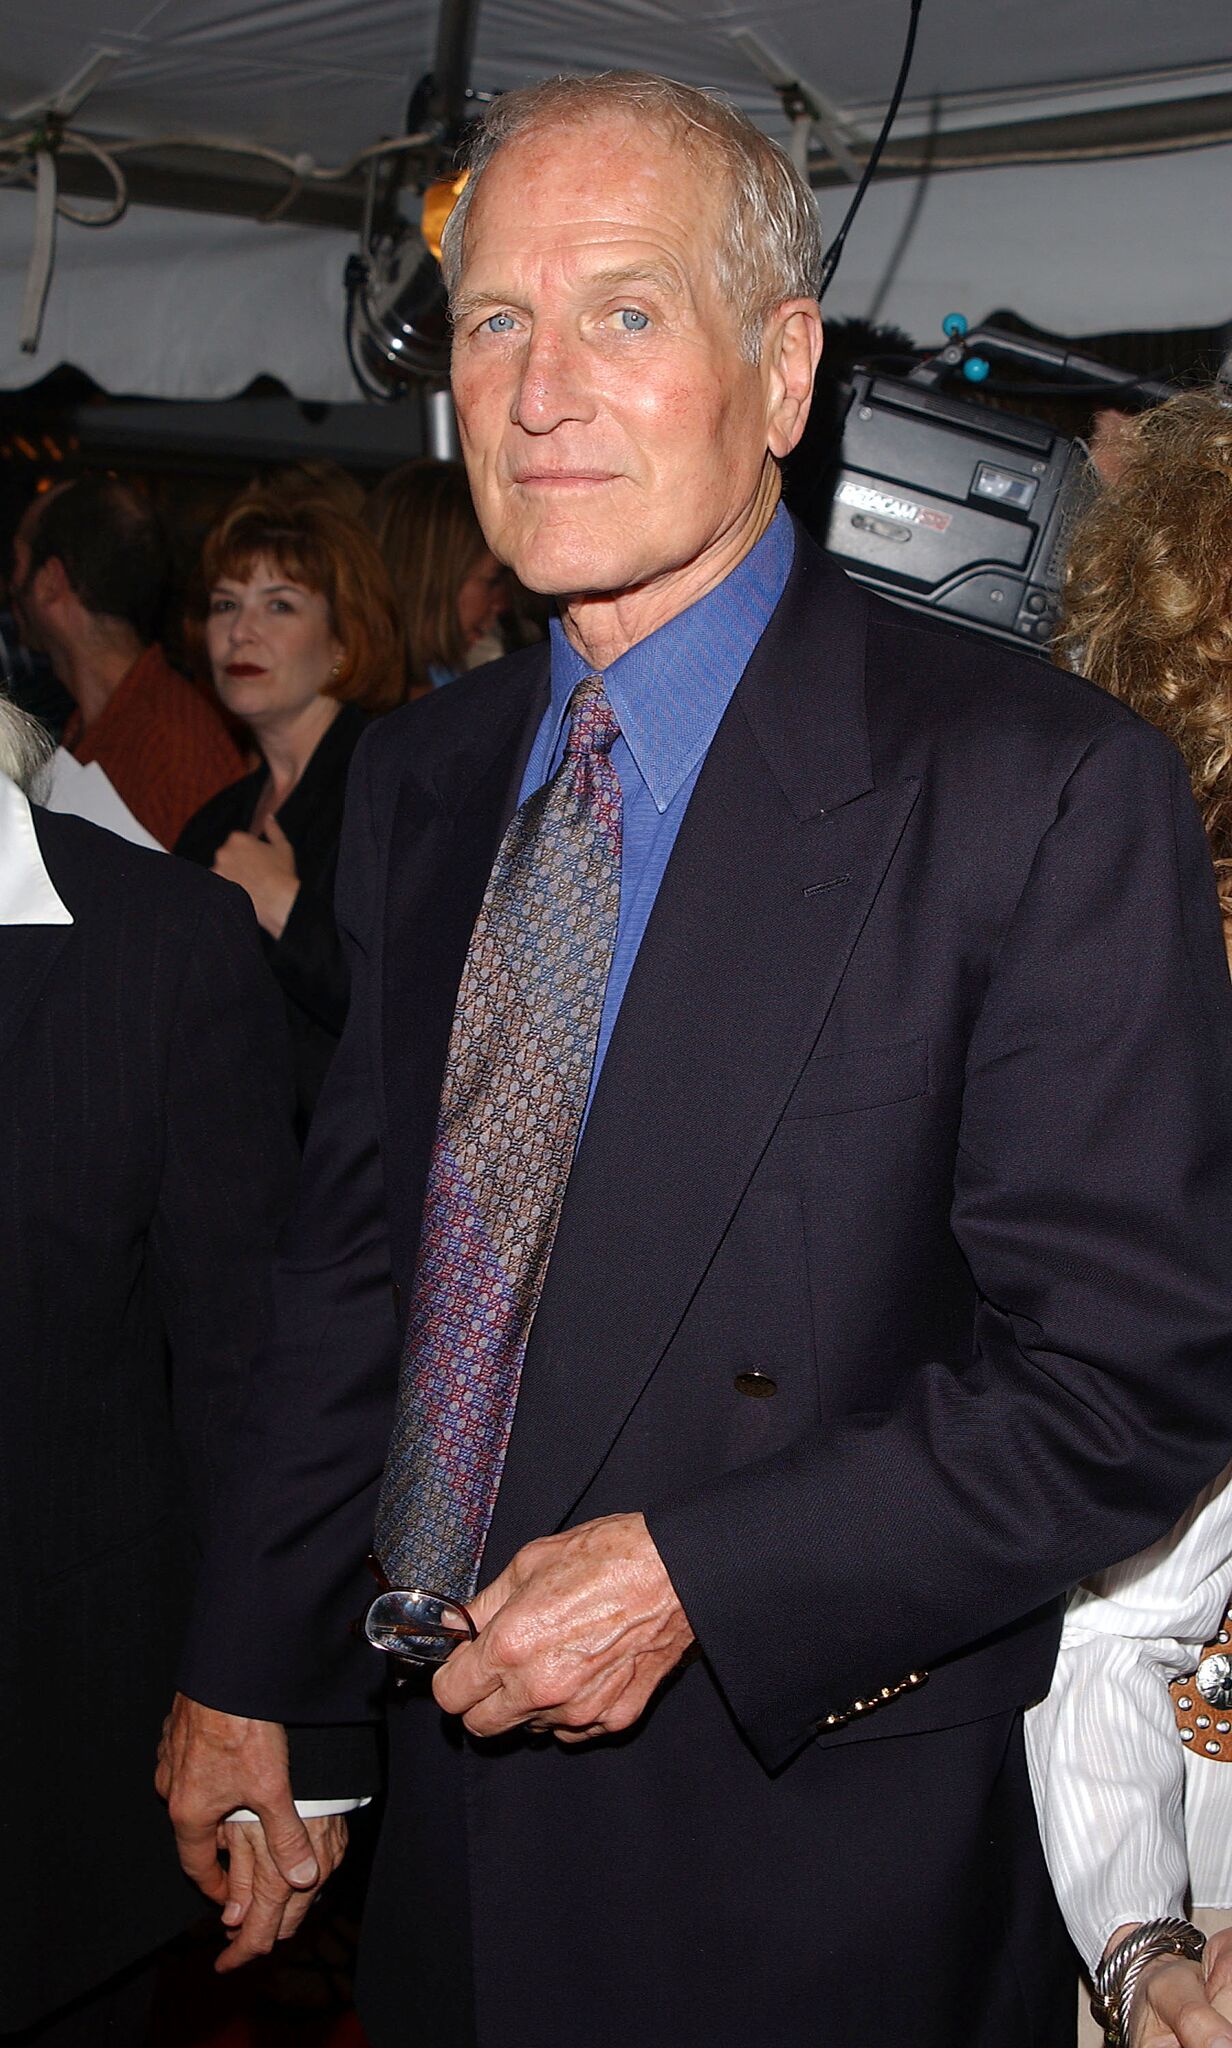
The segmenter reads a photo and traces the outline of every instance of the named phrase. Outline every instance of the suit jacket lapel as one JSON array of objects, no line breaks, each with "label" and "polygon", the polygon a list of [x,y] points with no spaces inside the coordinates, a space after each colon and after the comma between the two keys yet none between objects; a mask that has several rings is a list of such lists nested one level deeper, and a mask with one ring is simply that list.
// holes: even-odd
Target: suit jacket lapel
[{"label": "suit jacket lapel", "polygon": [[[5,1054],[28,1017],[50,969],[73,934],[72,925],[4,925],[0,927],[0,1058]],[[40,826],[41,812],[34,806],[32,816],[41,855],[58,895],[71,911],[81,892],[75,869],[56,856]]]},{"label": "suit jacket lapel", "polygon": [[570,1184],[528,1355],[485,1567],[485,1577],[529,1537],[561,1524],[585,1490],[673,1335],[772,1134],[817,1037],[919,790],[913,779],[873,788],[862,696],[865,602],[854,586],[807,550],[717,734],[686,815],[625,996]]},{"label": "suit jacket lapel", "polygon": [[[526,760],[548,698],[548,653],[539,647],[518,660],[514,674],[484,680],[492,698],[450,753],[434,756],[429,750],[400,791],[392,830],[384,946],[383,1045],[387,1122],[387,1202],[393,1229],[394,1272],[405,1293],[411,1274],[453,1013],[469,940],[500,840],[514,812]],[[397,1237],[398,1221],[408,1222],[404,1238]]]},{"label": "suit jacket lapel", "polygon": [[65,926],[6,926],[0,927],[0,1059],[5,1055],[33,1008],[41,988],[53,964],[72,935],[73,928]]}]

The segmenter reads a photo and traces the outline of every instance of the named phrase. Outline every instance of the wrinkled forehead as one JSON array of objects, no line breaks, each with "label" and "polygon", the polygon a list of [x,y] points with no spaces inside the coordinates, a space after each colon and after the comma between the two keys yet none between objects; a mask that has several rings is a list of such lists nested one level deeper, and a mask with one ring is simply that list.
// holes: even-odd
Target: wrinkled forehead
[{"label": "wrinkled forehead", "polygon": [[463,277],[477,257],[484,261],[558,242],[598,248],[606,241],[665,241],[684,259],[704,267],[712,257],[729,191],[726,167],[707,138],[678,124],[621,111],[585,117],[558,117],[519,131],[494,153],[480,176],[466,219],[461,259]]}]

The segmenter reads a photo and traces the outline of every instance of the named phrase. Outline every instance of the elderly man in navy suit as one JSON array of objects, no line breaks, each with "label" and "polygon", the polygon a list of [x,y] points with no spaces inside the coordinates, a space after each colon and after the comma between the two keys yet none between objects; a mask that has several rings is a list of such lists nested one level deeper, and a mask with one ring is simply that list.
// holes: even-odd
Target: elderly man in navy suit
[{"label": "elderly man in navy suit", "polygon": [[279,1722],[352,1722],[373,1711],[377,1654],[352,1636],[370,1543],[394,1585],[470,1606],[447,1663],[391,1703],[389,1803],[370,1896],[359,2004],[373,2042],[466,2048],[799,2047],[1040,2048],[1073,2033],[1073,1991],[1026,1793],[1020,1710],[1047,1687],[1066,1587],[1164,1527],[1232,1442],[1232,1117],[1223,1074],[1232,1013],[1209,862],[1179,760],[1117,704],[1036,662],[870,599],[816,552],[779,506],[779,464],[801,433],[820,345],[814,205],[781,153],[719,101],[661,80],[621,74],[506,95],[487,116],[444,253],[454,312],[453,384],[471,485],[492,550],[560,608],[550,643],[383,723],[356,755],[339,898],[355,992],[277,1279],[279,1337],[262,1373],[249,1470],[212,1559],[161,1767],[187,1868],[217,1890],[216,1822],[240,1802],[267,1818],[261,1890],[231,1904],[232,1962],[267,1945],[319,1872],[289,1803]]}]

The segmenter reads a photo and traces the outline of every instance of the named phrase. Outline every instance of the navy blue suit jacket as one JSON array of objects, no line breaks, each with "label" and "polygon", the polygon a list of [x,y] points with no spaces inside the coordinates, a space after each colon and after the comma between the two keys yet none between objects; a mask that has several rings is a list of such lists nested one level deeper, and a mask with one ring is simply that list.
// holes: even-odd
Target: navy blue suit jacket
[{"label": "navy blue suit jacket", "polygon": [[[703,1650],[629,1737],[576,1754],[533,1739],[480,1750],[413,1701],[395,1718],[392,1818],[375,1878],[369,2027],[393,2040],[410,1926],[453,1961],[469,2004],[442,2002],[433,2039],[538,2048],[560,2042],[813,2040],[807,2015],[824,2013],[847,2048],[865,2039],[842,1978],[865,1913],[910,1889],[922,1956],[901,2021],[918,2042],[1050,2039],[1020,1965],[964,2005],[948,1903],[995,1948],[979,1860],[993,1840],[1022,1897],[996,1909],[1008,1928],[1043,1887],[1011,1733],[1017,1710],[1047,1687],[1065,1589],[1159,1533],[1232,1449],[1232,1004],[1208,854],[1178,756],[1119,705],[1078,679],[866,596],[800,537],[790,582],[711,746],[631,977],[571,1181],[530,1346],[484,1576],[533,1536],[613,1510],[643,1510]],[[310,1141],[299,1209],[277,1277],[280,1340],[262,1380],[250,1485],[211,1568],[183,1683],[208,1703],[275,1718],[353,1719],[377,1680],[345,1626],[366,1599],[364,1572],[451,1015],[469,934],[547,692],[547,652],[534,649],[387,720],[361,743],[352,776],[337,907],[352,950],[352,1011]],[[916,1668],[931,1674],[919,1689],[827,1732],[827,1719]],[[773,1378],[775,1394],[750,1400],[737,1383],[752,1370]],[[885,2006],[866,2014],[869,2040],[885,2038]],[[620,1895],[597,1923],[593,1884]]]}]

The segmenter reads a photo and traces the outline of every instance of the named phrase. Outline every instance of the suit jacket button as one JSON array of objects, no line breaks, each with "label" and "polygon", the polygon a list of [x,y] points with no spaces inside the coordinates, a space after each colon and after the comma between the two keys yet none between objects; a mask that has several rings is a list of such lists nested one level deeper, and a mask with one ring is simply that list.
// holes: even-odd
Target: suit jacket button
[{"label": "suit jacket button", "polygon": [[734,1379],[734,1387],[740,1394],[755,1398],[767,1398],[777,1393],[777,1382],[771,1377],[757,1370],[739,1372]]},{"label": "suit jacket button", "polygon": [[395,1316],[399,1316],[401,1312],[401,1289],[398,1283],[395,1281],[391,1283],[391,1292]]}]

